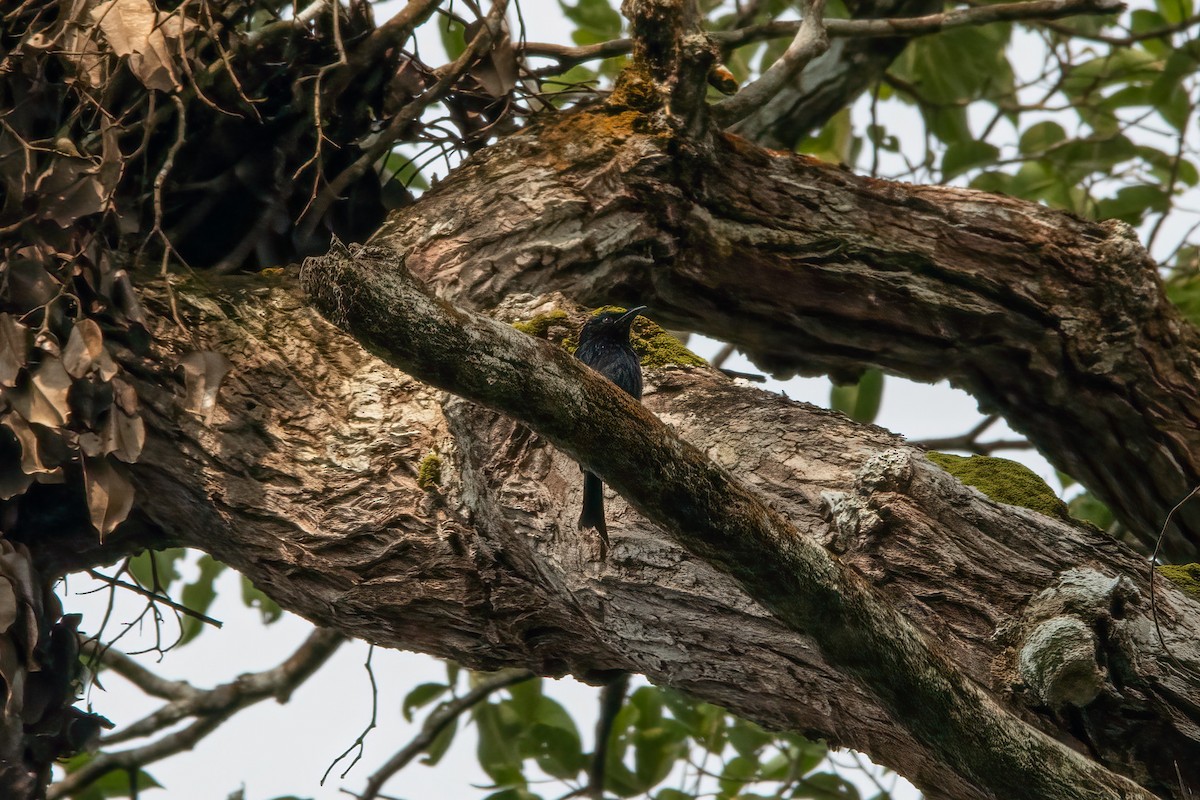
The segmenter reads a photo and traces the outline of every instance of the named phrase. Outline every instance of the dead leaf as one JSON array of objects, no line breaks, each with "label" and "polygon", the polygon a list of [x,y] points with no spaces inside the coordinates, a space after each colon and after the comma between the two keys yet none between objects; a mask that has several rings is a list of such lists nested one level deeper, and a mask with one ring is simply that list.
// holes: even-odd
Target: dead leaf
[{"label": "dead leaf", "polygon": [[104,453],[111,453],[117,458],[127,463],[135,463],[145,445],[145,426],[141,417],[128,415],[116,408],[110,412],[104,434]]},{"label": "dead leaf", "polygon": [[113,391],[115,400],[118,406],[126,413],[130,415],[136,414],[138,410],[138,399],[135,389],[127,382],[119,378],[114,378],[111,382],[111,387]]},{"label": "dead leaf", "polygon": [[86,458],[82,459],[84,465],[85,489],[92,523],[99,534],[101,541],[126,519],[132,508],[134,497],[134,490],[132,485],[119,468],[113,464],[106,458]]},{"label": "dead leaf", "polygon": [[9,395],[13,406],[27,422],[43,425],[52,428],[60,428],[65,424],[70,414],[67,397],[72,381],[62,364],[57,358],[47,357],[29,380],[21,381],[21,385]]},{"label": "dead leaf", "polygon": [[84,378],[95,368],[103,381],[109,381],[117,374],[118,368],[105,347],[102,333],[99,326],[91,319],[84,318],[77,321],[73,327],[62,355],[62,363],[68,374],[75,378]]},{"label": "dead leaf", "polygon": [[135,324],[147,328],[146,319],[139,300],[126,270],[120,269],[112,273],[112,282],[110,292],[110,297],[115,307],[123,316],[128,324]]},{"label": "dead leaf", "polygon": [[50,168],[39,176],[35,189],[41,203],[40,217],[52,220],[65,229],[82,217],[103,211],[108,205],[109,193],[100,178],[100,166],[89,159],[61,156],[54,159]]},{"label": "dead leaf", "polygon": [[204,414],[206,423],[215,407],[218,393],[221,383],[232,367],[231,362],[222,354],[211,351],[194,351],[183,356],[178,365],[184,370],[185,390],[184,407],[190,411]]},{"label": "dead leaf", "polygon": [[[497,99],[507,96],[517,83],[518,75],[518,62],[510,37],[507,23],[503,21],[501,31],[493,40],[487,55],[470,68],[470,74],[477,79],[488,94]],[[484,20],[474,20],[466,26],[464,34],[466,42],[471,42],[482,28]]]},{"label": "dead leaf", "polygon": [[18,602],[15,588],[7,576],[0,576],[0,634],[6,634],[16,621],[18,616]]},{"label": "dead leaf", "polygon": [[11,387],[15,386],[18,373],[26,364],[30,345],[30,335],[29,328],[7,313],[0,313],[0,385]]},{"label": "dead leaf", "polygon": [[[23,473],[30,476],[42,473],[49,473],[60,470],[59,466],[46,463],[49,459],[43,449],[35,431],[31,427],[20,415],[9,413],[0,423],[9,429],[20,443],[21,449],[21,468]],[[20,494],[24,489],[14,494]]]},{"label": "dead leaf", "polygon": [[128,58],[130,69],[146,87],[166,92],[181,89],[176,62],[179,48],[175,40],[196,26],[194,22],[176,14],[160,14],[148,0],[106,0],[91,10],[91,16],[103,32],[112,50],[120,56]]},{"label": "dead leaf", "polygon": [[[95,87],[103,85],[106,79],[106,57],[99,44],[94,25],[85,23],[94,5],[94,0],[75,0],[67,16],[69,21],[66,26],[63,51],[74,65],[77,77],[88,86]],[[48,45],[55,45],[52,39]]]}]

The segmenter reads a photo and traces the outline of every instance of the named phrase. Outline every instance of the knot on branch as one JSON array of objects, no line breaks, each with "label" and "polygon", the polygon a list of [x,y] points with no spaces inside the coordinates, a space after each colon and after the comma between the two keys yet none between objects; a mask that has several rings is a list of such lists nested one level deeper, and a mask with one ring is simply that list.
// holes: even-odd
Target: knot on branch
[{"label": "knot on branch", "polygon": [[1037,699],[1038,703],[1054,708],[1068,706],[1083,707],[1093,702],[1108,684],[1105,650],[1112,645],[1112,634],[1129,603],[1138,601],[1141,595],[1127,577],[1112,578],[1090,569],[1070,569],[1061,574],[1055,586],[1045,590],[1032,600],[1022,620],[1018,623],[1016,672],[1019,679]]},{"label": "knot on branch", "polygon": [[885,451],[867,460],[856,473],[855,493],[835,492],[823,492],[821,496],[828,510],[834,533],[826,545],[831,551],[843,553],[849,550],[854,539],[876,533],[884,527],[884,521],[876,509],[871,496],[879,492],[905,492],[913,479],[913,457],[910,451],[900,448],[893,448]]}]

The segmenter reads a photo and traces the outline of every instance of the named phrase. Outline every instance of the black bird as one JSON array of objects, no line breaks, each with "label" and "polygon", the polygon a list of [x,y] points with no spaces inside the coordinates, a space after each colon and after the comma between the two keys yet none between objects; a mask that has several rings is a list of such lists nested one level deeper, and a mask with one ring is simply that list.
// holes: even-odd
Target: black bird
[{"label": "black bird", "polygon": [[[594,316],[581,329],[575,356],[635,398],[640,399],[643,387],[640,361],[630,342],[630,331],[633,321],[646,307],[640,306],[624,312],[607,311]],[[593,527],[600,535],[602,543],[601,554],[606,553],[608,542],[603,503],[603,484],[597,476],[585,470],[583,505],[578,524],[580,528]]]}]

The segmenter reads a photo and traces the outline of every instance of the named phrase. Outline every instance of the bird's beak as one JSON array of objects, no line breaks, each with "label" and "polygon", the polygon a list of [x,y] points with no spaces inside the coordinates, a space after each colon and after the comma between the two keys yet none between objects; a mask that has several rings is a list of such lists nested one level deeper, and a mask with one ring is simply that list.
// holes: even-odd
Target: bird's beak
[{"label": "bird's beak", "polygon": [[639,306],[629,310],[615,321],[618,326],[622,326],[628,329],[636,317],[643,311],[648,308],[645,306]]}]

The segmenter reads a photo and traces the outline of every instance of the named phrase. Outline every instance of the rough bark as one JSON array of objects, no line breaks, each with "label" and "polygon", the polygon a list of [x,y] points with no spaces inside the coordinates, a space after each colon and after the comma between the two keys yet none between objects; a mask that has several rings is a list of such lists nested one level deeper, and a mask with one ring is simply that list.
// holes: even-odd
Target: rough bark
[{"label": "rough bark", "polygon": [[[868,365],[922,380],[946,379],[972,393],[986,410],[1000,412],[1057,466],[1093,490],[1141,542],[1152,545],[1167,511],[1200,482],[1200,427],[1197,423],[1200,337],[1164,297],[1155,267],[1130,228],[1119,222],[1090,222],[1028,202],[969,190],[885,182],[857,176],[814,159],[760,150],[734,137],[717,137],[706,148],[678,138],[652,117],[618,107],[565,116],[513,137],[473,159],[414,207],[391,218],[374,240],[391,245],[417,275],[457,302],[487,309],[512,293],[560,290],[587,304],[628,300],[650,305],[656,320],[733,342],[764,368],[779,374],[826,371],[850,377]],[[1200,505],[1184,507],[1163,548],[1172,560],[1195,559],[1200,541]]]},{"label": "rough bark", "polygon": [[[615,668],[640,672],[765,724],[828,737],[898,769],[935,797],[1013,797],[997,775],[949,768],[972,744],[922,739],[907,728],[912,713],[869,687],[870,662],[849,673],[829,660],[813,635],[787,627],[728,575],[689,553],[619,500],[609,503],[613,553],[605,564],[595,561],[597,545],[574,528],[580,483],[578,463],[510,419],[429,388],[387,365],[316,317],[286,280],[276,286],[183,284],[175,291],[188,331],[158,318],[158,364],[199,345],[222,352],[235,363],[210,421],[183,410],[179,394],[153,388],[165,377],[141,370],[151,432],[143,460],[132,468],[145,518],[244,571],[283,605],[323,625],[387,646],[423,650],[481,668],[523,666],[547,674],[600,678]],[[1194,768],[1198,737],[1193,679],[1174,668],[1153,636],[1143,562],[1098,532],[997,504],[958,484],[889,433],[729,381],[703,369],[668,368],[649,372],[646,406],[761,497],[803,535],[826,543],[934,646],[934,653],[1008,712],[1164,796],[1178,796],[1173,770]],[[1060,692],[1064,678],[1033,687],[1018,664],[1039,625],[1064,616],[1092,632],[1095,697]],[[1200,606],[1160,583],[1159,609],[1168,646],[1188,671],[1200,668]],[[441,483],[422,489],[418,465],[434,449],[441,457]],[[527,319],[553,300],[526,298],[501,314]],[[1053,601],[1082,581],[1066,611]],[[496,354],[480,350],[480,369],[495,367]],[[1082,790],[1064,781],[1058,797]],[[637,477],[604,475],[618,486]],[[1109,796],[1092,786],[1082,796]]]}]

